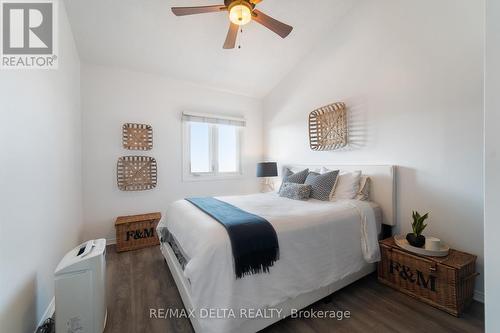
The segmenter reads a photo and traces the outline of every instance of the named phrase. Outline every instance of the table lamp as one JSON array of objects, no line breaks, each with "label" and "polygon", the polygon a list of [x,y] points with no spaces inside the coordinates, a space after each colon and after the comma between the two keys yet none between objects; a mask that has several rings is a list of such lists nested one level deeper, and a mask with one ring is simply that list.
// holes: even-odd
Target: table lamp
[{"label": "table lamp", "polygon": [[264,188],[263,191],[264,193],[268,188],[270,191],[274,191],[274,183],[270,178],[279,176],[278,175],[277,166],[277,162],[262,162],[257,164],[257,176],[258,178],[262,178],[264,179],[263,184],[262,182]]}]

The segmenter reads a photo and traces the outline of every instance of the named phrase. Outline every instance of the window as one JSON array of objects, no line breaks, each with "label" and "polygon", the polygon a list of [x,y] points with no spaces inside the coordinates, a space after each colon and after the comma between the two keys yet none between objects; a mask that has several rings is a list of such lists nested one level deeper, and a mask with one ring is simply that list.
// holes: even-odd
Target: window
[{"label": "window", "polygon": [[245,125],[244,119],[231,118],[207,115],[184,113],[183,116],[184,140],[183,145],[184,179],[191,180],[196,180],[232,177],[237,176],[241,174],[241,163],[240,150],[242,129]]}]

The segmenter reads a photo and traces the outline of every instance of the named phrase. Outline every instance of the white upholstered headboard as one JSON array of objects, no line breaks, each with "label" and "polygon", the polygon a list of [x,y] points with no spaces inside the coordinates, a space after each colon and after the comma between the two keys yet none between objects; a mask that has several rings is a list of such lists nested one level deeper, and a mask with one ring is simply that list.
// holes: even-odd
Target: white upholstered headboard
[{"label": "white upholstered headboard", "polygon": [[323,166],[331,170],[337,170],[354,171],[361,170],[363,175],[369,176],[371,180],[370,195],[370,200],[378,204],[381,208],[383,215],[383,223],[387,225],[394,226],[396,225],[396,173],[397,167],[390,165],[317,165],[295,164],[287,164],[283,166],[290,168],[293,171],[304,170],[302,169],[308,168],[312,171],[319,170]]}]

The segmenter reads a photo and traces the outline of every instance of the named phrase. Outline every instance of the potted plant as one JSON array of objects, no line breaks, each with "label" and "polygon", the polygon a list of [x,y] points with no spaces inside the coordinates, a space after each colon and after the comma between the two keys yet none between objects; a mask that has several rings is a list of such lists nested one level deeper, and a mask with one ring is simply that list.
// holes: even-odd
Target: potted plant
[{"label": "potted plant", "polygon": [[424,224],[424,222],[428,217],[428,213],[422,216],[417,212],[413,211],[412,215],[413,219],[412,227],[413,233],[408,233],[406,238],[410,245],[417,247],[423,247],[425,244],[425,236],[422,235],[423,230],[427,227],[427,224]]}]

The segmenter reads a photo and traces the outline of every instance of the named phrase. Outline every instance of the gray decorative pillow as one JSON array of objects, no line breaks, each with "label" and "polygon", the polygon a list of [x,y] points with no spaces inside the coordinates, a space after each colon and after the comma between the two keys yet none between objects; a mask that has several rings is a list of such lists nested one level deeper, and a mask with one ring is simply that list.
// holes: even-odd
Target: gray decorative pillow
[{"label": "gray decorative pillow", "polygon": [[291,183],[304,184],[305,181],[309,173],[309,169],[306,169],[299,172],[293,173],[290,169],[286,168],[285,167],[283,174],[283,183]]},{"label": "gray decorative pillow", "polygon": [[311,194],[311,198],[323,201],[329,201],[330,196],[331,192],[335,185],[339,172],[339,170],[337,170],[321,174],[314,172],[310,172],[307,177],[305,181],[305,185],[311,185],[312,189]]},{"label": "gray decorative pillow", "polygon": [[283,170],[282,183],[278,192],[280,192],[283,185],[283,184],[288,183],[304,184],[305,180],[306,179],[310,169],[306,169],[299,172],[294,173],[288,168],[284,168]]},{"label": "gray decorative pillow", "polygon": [[292,183],[283,183],[280,189],[279,194],[281,197],[285,197],[290,199],[299,200],[305,200],[309,199],[311,193],[312,187],[309,185],[300,184]]}]

